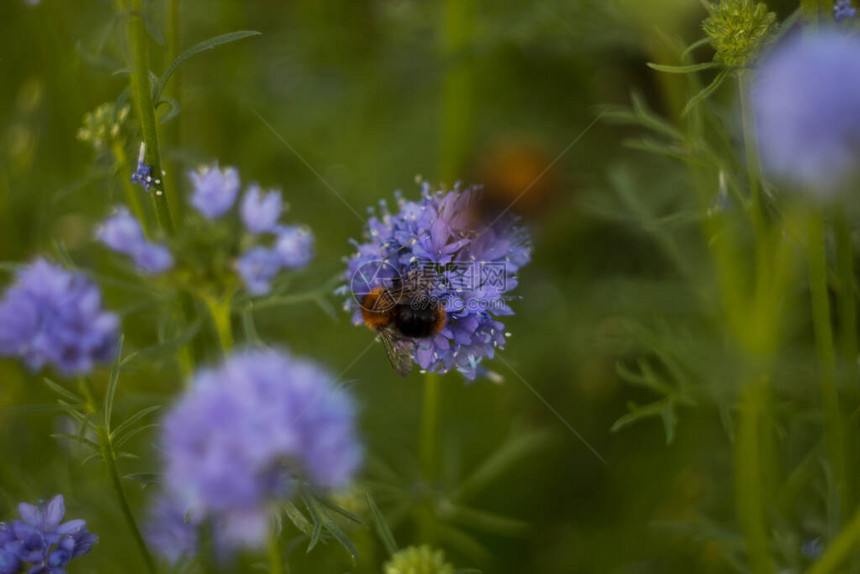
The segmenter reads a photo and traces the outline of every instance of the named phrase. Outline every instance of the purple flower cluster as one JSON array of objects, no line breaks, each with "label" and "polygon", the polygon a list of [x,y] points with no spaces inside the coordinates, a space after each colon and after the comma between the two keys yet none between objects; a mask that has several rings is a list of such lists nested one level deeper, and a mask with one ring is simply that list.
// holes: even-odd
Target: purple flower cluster
[{"label": "purple flower cluster", "polygon": [[[246,250],[236,263],[235,269],[244,283],[246,290],[253,295],[262,295],[270,293],[272,280],[282,270],[304,267],[311,260],[313,252],[313,235],[303,226],[288,226],[278,223],[284,208],[281,192],[277,190],[265,191],[253,183],[245,192],[239,206],[240,217],[245,228],[252,235],[266,241],[268,236],[274,236],[273,245],[257,244]],[[241,186],[236,168],[219,169],[217,165],[211,165],[189,174],[193,187],[191,205],[207,219],[217,219],[227,214],[235,205]]]},{"label": "purple flower cluster", "polygon": [[832,30],[797,34],[776,47],[762,63],[752,90],[752,99],[763,165],[767,173],[779,179],[788,181],[821,197],[830,197],[846,187],[860,172],[857,159],[860,146],[860,38]]},{"label": "purple flower cluster", "polygon": [[155,274],[163,273],[173,267],[173,257],[166,246],[150,242],[145,237],[141,224],[133,217],[125,207],[118,207],[114,212],[96,231],[96,237],[110,249],[118,253],[124,254],[132,258],[137,268],[144,273]]},{"label": "purple flower cluster", "polygon": [[25,571],[31,574],[65,574],[65,568],[72,559],[88,553],[99,537],[88,532],[85,521],[79,519],[61,523],[65,513],[63,495],[57,495],[46,505],[41,504],[37,506],[25,503],[19,505],[20,520],[14,520],[11,524],[0,521],[0,574],[14,574]]},{"label": "purple flower cluster", "polygon": [[7,290],[0,301],[0,356],[19,357],[30,369],[37,370],[48,364],[57,368],[65,375],[89,374],[96,363],[112,360],[117,348],[119,320],[117,316],[102,309],[101,294],[97,286],[82,274],[71,272],[40,259],[20,270],[16,282]]},{"label": "purple flower cluster", "polygon": [[[496,349],[505,345],[504,325],[497,317],[514,314],[507,303],[509,291],[516,287],[516,272],[530,261],[531,248],[527,234],[514,218],[502,216],[490,222],[481,222],[476,187],[433,192],[425,183],[420,201],[409,201],[397,196],[398,213],[391,213],[382,201],[379,215],[372,215],[368,220],[363,243],[353,242],[358,251],[348,259],[345,277],[350,284],[338,292],[353,291],[346,303],[355,324],[362,323],[360,295],[378,287],[391,287],[396,275],[401,280],[417,269],[433,270],[431,295],[444,303],[448,322],[438,335],[415,341],[414,361],[424,370],[443,373],[456,369],[471,381],[486,372],[480,364],[483,358],[493,358]],[[369,267],[375,270],[370,275],[365,272]]]},{"label": "purple flower cluster", "polygon": [[837,0],[834,6],[834,17],[836,22],[841,22],[845,20],[856,16],[856,10],[852,5],[851,0]]},{"label": "purple flower cluster", "polygon": [[164,420],[161,444],[165,459],[165,482],[168,496],[179,504],[178,509],[164,515],[174,515],[171,528],[176,527],[175,514],[211,521],[219,541],[232,546],[259,546],[264,540],[269,522],[270,504],[290,498],[299,480],[324,488],[339,488],[348,485],[361,461],[361,449],[356,437],[355,410],[349,397],[338,389],[329,375],[313,363],[297,359],[283,352],[251,350],[232,355],[222,366],[197,373],[189,393],[175,405]]}]

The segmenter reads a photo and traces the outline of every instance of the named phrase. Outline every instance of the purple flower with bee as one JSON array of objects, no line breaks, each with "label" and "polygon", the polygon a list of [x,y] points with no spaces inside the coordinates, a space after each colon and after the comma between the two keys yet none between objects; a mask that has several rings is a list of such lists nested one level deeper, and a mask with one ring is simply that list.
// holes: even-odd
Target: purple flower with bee
[{"label": "purple flower with bee", "polygon": [[413,361],[426,371],[443,373],[456,369],[470,381],[487,372],[481,364],[484,358],[491,358],[505,343],[504,325],[499,318],[514,313],[508,304],[518,270],[530,261],[531,249],[528,235],[515,218],[504,213],[494,217],[483,213],[478,202],[479,187],[434,192],[425,184],[420,201],[409,201],[397,196],[398,212],[392,213],[382,201],[378,215],[371,213],[362,242],[352,242],[358,251],[347,260],[346,285],[338,292],[351,295],[346,303],[355,324],[363,323],[379,334],[394,367],[401,376],[408,374]]}]

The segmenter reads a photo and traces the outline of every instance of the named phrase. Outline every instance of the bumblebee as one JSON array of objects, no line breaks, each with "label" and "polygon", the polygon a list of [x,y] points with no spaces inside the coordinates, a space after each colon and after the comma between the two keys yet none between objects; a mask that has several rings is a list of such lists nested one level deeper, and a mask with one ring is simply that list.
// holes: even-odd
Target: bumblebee
[{"label": "bumblebee", "polygon": [[413,355],[416,340],[430,337],[440,332],[446,324],[447,314],[441,302],[423,290],[396,283],[393,287],[376,287],[363,298],[361,305],[362,318],[366,326],[377,333],[384,346],[388,358],[393,368],[400,376],[405,377],[411,372]]}]

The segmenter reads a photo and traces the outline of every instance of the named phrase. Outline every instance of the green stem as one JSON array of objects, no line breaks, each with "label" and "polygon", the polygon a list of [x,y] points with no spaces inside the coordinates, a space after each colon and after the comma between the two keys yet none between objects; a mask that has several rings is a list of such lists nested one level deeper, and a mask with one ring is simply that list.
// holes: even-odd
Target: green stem
[{"label": "green stem", "polygon": [[[181,0],[167,0],[166,27],[166,45],[164,63],[165,69],[180,55],[181,37],[180,16]],[[166,188],[171,190],[168,200],[171,212],[177,225],[181,226],[184,215],[184,202],[181,194],[178,176],[179,167],[176,161],[165,157],[166,171],[164,178]],[[165,146],[176,148],[180,145],[180,138],[181,134],[180,125],[182,117],[182,113],[175,117],[164,126],[164,136]],[[169,87],[165,87],[165,94],[181,102],[181,79],[182,71],[181,67],[174,71],[170,81]]]},{"label": "green stem", "polygon": [[811,300],[815,340],[820,372],[825,438],[829,458],[833,469],[842,516],[846,516],[846,488],[848,483],[846,477],[845,445],[841,420],[836,375],[836,360],[827,287],[827,268],[823,229],[823,219],[820,213],[814,213],[809,220],[807,251]]},{"label": "green stem", "polygon": [[474,70],[468,50],[474,31],[477,6],[475,0],[443,0],[442,16],[441,54],[447,70],[442,79],[442,121],[440,174],[443,181],[451,182],[459,179],[464,159],[468,156],[474,129]]},{"label": "green stem", "polygon": [[826,12],[828,9],[832,9],[833,4],[832,0],[801,0],[801,8],[804,20],[813,28],[817,28],[818,24],[819,24],[822,12]]},{"label": "green stem", "polygon": [[268,554],[270,570],[270,574],[285,574],[283,556],[281,550],[280,538],[278,534],[277,527],[273,524],[270,530],[268,546]]},{"label": "green stem", "polygon": [[428,372],[424,377],[424,397],[421,422],[419,449],[419,461],[422,480],[428,490],[428,498],[426,507],[419,509],[418,522],[419,540],[424,543],[431,543],[433,539],[434,511],[433,513],[432,486],[437,477],[438,444],[440,378],[438,374]]},{"label": "green stem", "polygon": [[858,352],[854,270],[853,247],[850,228],[847,217],[842,209],[836,209],[834,216],[834,222],[836,242],[836,251],[839,282],[839,290],[837,303],[840,329],[839,334],[841,359],[846,370],[850,375],[852,386],[856,381],[858,372],[857,365]]},{"label": "green stem", "polygon": [[858,546],[860,546],[860,512],[856,512],[851,521],[829,547],[820,560],[813,565],[807,574],[829,574],[837,572],[843,572],[843,570],[837,570],[847,558],[857,551]]},{"label": "green stem", "polygon": [[[158,180],[162,180],[162,171],[156,117],[150,80],[149,49],[145,24],[141,13],[143,0],[119,0],[122,8],[129,11],[128,18],[128,35],[134,68],[131,74],[131,89],[140,121],[144,142],[146,146],[144,161],[152,169],[152,177]],[[152,197],[159,224],[168,236],[173,236],[174,230],[171,215],[163,182],[152,187]]]},{"label": "green stem", "polygon": [[[156,574],[157,570],[156,565],[138,526],[133,514],[125,492],[116,462],[116,454],[106,428],[101,424],[95,424],[95,428],[97,432],[102,458],[105,462],[113,491],[127,525],[132,534],[145,563],[147,571],[152,574]],[[91,382],[84,377],[81,381],[81,389],[86,401],[87,414],[94,415],[98,414],[98,407],[94,395]]]},{"label": "green stem", "polygon": [[[762,191],[762,172],[758,149],[754,122],[752,116],[750,100],[750,85],[752,70],[740,70],[738,74],[738,80],[742,118],[744,143],[746,154],[747,163],[748,183],[750,191],[752,218],[754,228],[758,237],[764,239],[768,224],[763,204]],[[764,241],[760,241],[756,244],[761,245]]]},{"label": "green stem", "polygon": [[765,439],[767,399],[769,391],[769,379],[750,380],[745,386],[741,401],[740,418],[736,440],[736,468],[737,510],[745,542],[750,565],[750,572],[757,574],[772,574],[774,570],[769,549],[762,462],[765,457]]},{"label": "green stem", "polygon": [[224,299],[219,299],[213,296],[204,296],[203,299],[211,315],[219,340],[222,352],[226,354],[233,348],[233,341],[231,317],[231,297],[229,296]]}]

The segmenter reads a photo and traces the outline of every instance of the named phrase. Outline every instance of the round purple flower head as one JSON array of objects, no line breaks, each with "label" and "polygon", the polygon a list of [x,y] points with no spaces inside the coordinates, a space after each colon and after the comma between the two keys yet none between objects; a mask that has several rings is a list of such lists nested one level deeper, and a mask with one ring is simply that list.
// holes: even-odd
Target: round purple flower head
[{"label": "round purple flower head", "polygon": [[407,201],[397,195],[398,213],[390,213],[385,202],[381,202],[380,213],[369,218],[363,243],[353,242],[358,251],[347,260],[346,280],[350,283],[339,292],[352,292],[346,303],[355,324],[362,324],[362,295],[380,287],[389,287],[398,282],[422,282],[427,295],[439,301],[446,311],[446,323],[438,334],[414,341],[413,361],[426,371],[444,373],[456,368],[470,381],[488,372],[480,365],[483,358],[493,358],[496,349],[505,345],[504,325],[498,317],[514,314],[507,303],[510,291],[516,287],[516,272],[530,261],[531,248],[527,234],[513,218],[503,216],[478,224],[480,210],[477,204],[478,187],[432,192],[425,183],[420,201]]},{"label": "round purple flower head", "polygon": [[11,525],[0,521],[0,574],[14,574],[21,571],[21,566],[28,567],[26,571],[33,573],[58,574],[65,574],[65,568],[70,560],[88,553],[99,537],[88,532],[85,521],[80,519],[62,522],[65,512],[63,495],[56,495],[48,504],[33,505],[22,502],[19,506],[20,520],[14,520]]},{"label": "round purple flower head", "polygon": [[348,484],[357,470],[361,459],[361,450],[356,437],[354,406],[348,396],[337,388],[329,374],[312,363],[295,358],[283,352],[250,350],[233,354],[222,366],[197,373],[189,393],[169,412],[164,421],[161,444],[165,459],[165,482],[169,495],[180,504],[181,512],[212,522],[220,539],[233,546],[259,546],[265,541],[271,504],[288,499],[301,479],[321,488],[341,488]]},{"label": "round purple flower head", "polygon": [[216,219],[227,213],[234,204],[240,188],[239,172],[234,168],[219,169],[217,163],[189,172],[189,177],[193,187],[191,199],[192,206],[207,219]]},{"label": "round purple flower head", "polygon": [[165,272],[173,267],[173,257],[169,250],[166,246],[147,241],[144,235],[142,227],[136,218],[125,207],[118,207],[110,217],[102,223],[96,231],[96,237],[112,251],[127,255],[133,259],[137,268],[144,273],[156,274]]},{"label": "round purple flower head", "polygon": [[782,43],[763,61],[752,90],[752,99],[762,160],[765,170],[774,177],[791,182],[822,197],[831,197],[858,175],[860,144],[860,38],[829,30],[814,33],[798,34]]},{"label": "round purple flower head", "polygon": [[29,368],[37,370],[50,363],[65,375],[85,374],[90,372],[96,363],[110,361],[116,352],[119,320],[117,316],[102,309],[100,292],[97,286],[80,273],[74,273],[40,259],[19,271],[16,283],[7,290],[0,301],[0,356],[13,356],[22,359]]}]

